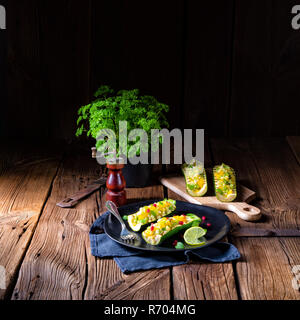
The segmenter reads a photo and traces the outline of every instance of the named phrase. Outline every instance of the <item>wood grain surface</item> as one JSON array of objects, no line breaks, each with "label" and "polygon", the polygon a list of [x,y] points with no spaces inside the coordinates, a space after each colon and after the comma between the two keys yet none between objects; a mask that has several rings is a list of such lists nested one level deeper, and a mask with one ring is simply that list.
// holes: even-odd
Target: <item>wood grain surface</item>
[{"label": "wood grain surface", "polygon": [[235,2],[231,0],[224,2],[219,2],[217,11],[214,2],[186,1],[186,13],[185,42],[186,50],[184,58],[184,99],[181,111],[181,115],[183,128],[204,128],[207,134],[214,136],[223,136],[227,134],[229,127],[229,117],[231,105],[231,84],[233,28],[234,20]]},{"label": "wood grain surface", "polygon": [[[6,290],[0,290],[0,299],[8,296],[13,288],[15,284],[17,274],[38,222],[49,193],[51,186],[59,165],[59,160],[49,160],[41,159],[41,162],[37,161],[34,165],[29,163],[25,164],[17,165],[10,169],[6,169],[0,176],[0,265],[6,269]],[[25,158],[18,158],[22,162]]]},{"label": "wood grain surface", "polygon": [[13,299],[30,300],[42,299],[53,300],[71,299],[78,300],[83,299],[85,287],[88,264],[88,257],[90,257],[90,251],[88,239],[89,228],[93,220],[98,217],[98,212],[99,194],[94,194],[87,200],[77,205],[75,209],[62,209],[56,206],[57,201],[81,189],[92,181],[97,179],[101,174],[101,169],[95,162],[79,155],[74,154],[65,159],[59,171],[54,183],[51,194],[37,228],[30,247],[27,253],[22,266],[17,284],[13,294]]},{"label": "wood grain surface", "polygon": [[238,298],[234,276],[233,268],[231,263],[217,264],[201,263],[193,262],[187,265],[173,268],[173,274],[174,296],[175,300],[238,300]]},{"label": "wood grain surface", "polygon": [[289,145],[293,152],[297,160],[299,165],[300,165],[300,136],[290,136],[286,138],[288,139],[287,140],[289,144]]},{"label": "wood grain surface", "polygon": [[299,125],[295,103],[298,92],[297,78],[299,80],[300,70],[299,66],[300,60],[299,48],[300,39],[299,32],[291,27],[291,9],[298,3],[294,0],[276,1],[267,0],[263,1],[254,0],[249,3],[242,1],[235,1],[234,38],[233,42],[232,91],[230,115],[230,135],[234,137],[261,137],[293,135],[299,135]]},{"label": "wood grain surface", "polygon": [[93,14],[92,25],[92,39],[93,43],[90,48],[92,59],[92,66],[91,73],[93,90],[97,89],[100,84],[109,84],[117,89],[140,89],[143,93],[156,96],[159,100],[169,105],[171,110],[169,120],[172,127],[181,127],[181,115],[184,90],[183,86],[185,49],[184,39],[185,23],[185,2],[180,0],[145,3],[138,0],[125,1],[121,0],[113,1],[92,1],[92,9]]},{"label": "wood grain surface", "polygon": [[300,168],[288,145],[284,139],[254,139],[250,140],[244,139],[212,139],[211,143],[211,147],[215,163],[225,162],[235,168],[239,179],[244,185],[256,191],[258,200],[253,202],[254,205],[260,208],[263,214],[263,218],[259,222],[254,224],[242,221],[238,221],[235,216],[229,215],[232,222],[234,236],[270,236],[274,235],[281,236],[300,236],[300,230],[299,191],[300,183],[298,177],[300,174]]},{"label": "wood grain surface", "polygon": [[293,267],[300,264],[300,256],[299,252],[300,238],[236,238],[234,243],[240,251],[242,255],[242,260],[237,262],[236,266],[241,296],[242,300],[300,300],[300,291],[293,288],[292,282],[296,274],[293,273]]},{"label": "wood grain surface", "polygon": [[[174,296],[175,300],[236,300],[238,299],[232,263],[220,264],[215,264],[201,263],[193,261],[188,265],[173,267],[173,276]],[[168,194],[171,199],[186,201],[173,191],[168,191]]]},{"label": "wood grain surface", "polygon": [[[90,226],[104,211],[105,189],[95,193],[72,209],[62,209],[56,206],[57,201],[76,192],[100,177],[103,169],[90,157],[89,149],[84,148],[79,152],[73,150],[66,152],[63,161],[53,159],[49,153],[36,149],[42,156],[39,160],[36,154],[24,150],[4,149],[12,153],[12,161],[4,160],[0,177],[0,265],[6,266],[8,271],[8,289],[0,291],[0,299],[29,300],[140,300],[144,299],[173,300],[284,300],[299,300],[299,290],[294,289],[295,269],[300,264],[299,247],[299,236],[292,235],[298,228],[298,207],[295,203],[299,186],[296,178],[300,167],[286,140],[278,139],[268,141],[220,140],[212,139],[208,145],[206,162],[210,165],[223,160],[237,169],[243,183],[258,192],[259,199],[255,202],[264,212],[265,220],[254,224],[235,220],[229,212],[233,229],[226,240],[233,243],[240,250],[242,258],[236,262],[221,264],[214,264],[193,260],[188,265],[123,275],[113,259],[101,259],[91,256],[89,237]],[[127,194],[130,202],[167,197],[182,200],[179,196],[157,185],[142,189],[128,189]],[[281,194],[277,181],[284,187]],[[1,155],[0,159],[11,159],[6,155]],[[281,154],[275,156],[279,149]]]},{"label": "wood grain surface", "polygon": [[[81,189],[85,185],[98,178],[101,173],[98,164],[93,160],[89,161],[82,157],[73,156],[65,160],[57,176],[49,199],[21,268],[19,278],[13,294],[13,299],[20,300],[45,300],[58,300],[105,299],[111,297],[115,299],[121,298],[136,299],[165,299],[169,289],[165,292],[155,289],[162,281],[166,283],[165,289],[170,287],[168,270],[162,273],[156,283],[152,281],[156,277],[157,271],[151,271],[140,274],[140,279],[135,276],[123,276],[113,260],[93,258],[90,253],[89,230],[91,225],[103,212],[103,202],[105,198],[102,189],[102,194],[96,193],[73,209],[64,210],[56,206],[57,200]],[[163,198],[163,192],[162,187],[152,187],[142,190],[129,189],[127,198],[135,201],[152,198]],[[124,291],[117,289],[120,285]]]},{"label": "wood grain surface", "polygon": [[3,84],[0,89],[2,111],[0,134],[6,137],[22,135],[28,137],[41,137],[74,139],[77,109],[91,100],[96,89],[104,83],[118,89],[140,89],[147,94],[151,94],[170,106],[169,120],[172,128],[203,128],[212,136],[282,136],[299,134],[298,82],[300,71],[299,32],[291,27],[292,14],[290,9],[297,4],[296,0],[275,1],[268,0],[262,1],[252,0],[251,4],[232,0],[213,2],[175,0],[153,1],[149,3],[134,0],[94,1],[46,0],[6,1],[8,28],[1,35],[0,72]]}]

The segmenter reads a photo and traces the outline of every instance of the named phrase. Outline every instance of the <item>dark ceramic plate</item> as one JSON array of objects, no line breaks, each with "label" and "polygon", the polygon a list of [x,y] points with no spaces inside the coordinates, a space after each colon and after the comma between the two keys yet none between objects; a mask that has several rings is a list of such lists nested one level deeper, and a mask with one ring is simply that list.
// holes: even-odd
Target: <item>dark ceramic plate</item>
[{"label": "dark ceramic plate", "polygon": [[[106,220],[104,226],[105,233],[114,241],[120,244],[131,248],[145,251],[160,252],[175,252],[189,250],[193,250],[209,246],[219,241],[225,237],[230,230],[230,222],[226,215],[221,211],[209,207],[178,201],[177,202],[177,210],[169,216],[191,213],[195,214],[202,218],[204,215],[207,219],[207,222],[211,223],[211,226],[208,230],[207,234],[205,237],[205,244],[199,247],[190,246],[186,245],[185,249],[179,250],[175,249],[173,245],[174,241],[177,240],[183,242],[182,236],[184,231],[167,240],[159,246],[152,246],[146,243],[142,237],[141,234],[144,229],[141,232],[137,233],[139,239],[130,244],[124,243],[120,237],[121,226],[117,219],[113,215],[109,215]],[[156,202],[161,200],[152,200],[133,204],[132,204],[119,208],[120,216],[129,215],[135,213],[142,207]],[[127,223],[126,224],[129,230],[131,230]]]}]

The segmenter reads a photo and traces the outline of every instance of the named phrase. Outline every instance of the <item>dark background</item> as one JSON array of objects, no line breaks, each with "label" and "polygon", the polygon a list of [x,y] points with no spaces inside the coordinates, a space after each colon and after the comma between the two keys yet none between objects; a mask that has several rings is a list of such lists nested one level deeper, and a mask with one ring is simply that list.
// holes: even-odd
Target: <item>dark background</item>
[{"label": "dark background", "polygon": [[140,0],[80,0],[14,0],[2,1],[7,11],[7,31],[0,31],[0,103],[1,107],[0,130],[1,137],[46,138],[74,139],[76,124],[76,115],[78,107],[89,102],[94,91],[102,84],[108,84],[118,89],[140,88],[144,93],[153,95],[171,106],[170,119],[172,127],[205,129],[210,136],[273,136],[300,135],[300,30],[296,31],[291,28],[292,7],[300,2],[296,0],[261,0],[257,1],[231,0],[224,1]]}]

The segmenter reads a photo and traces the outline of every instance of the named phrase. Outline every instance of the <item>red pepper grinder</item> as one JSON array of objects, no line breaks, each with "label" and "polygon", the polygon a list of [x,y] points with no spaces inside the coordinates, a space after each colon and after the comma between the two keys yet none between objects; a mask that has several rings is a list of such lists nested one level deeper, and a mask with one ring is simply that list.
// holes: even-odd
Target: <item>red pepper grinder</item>
[{"label": "red pepper grinder", "polygon": [[116,204],[117,207],[120,207],[126,205],[127,201],[125,187],[126,189],[126,182],[124,177],[122,173],[122,170],[125,166],[123,159],[114,159],[116,160],[111,160],[107,162],[107,167],[109,170],[109,172],[106,186],[108,190],[106,195],[106,199],[107,201],[111,201]]}]

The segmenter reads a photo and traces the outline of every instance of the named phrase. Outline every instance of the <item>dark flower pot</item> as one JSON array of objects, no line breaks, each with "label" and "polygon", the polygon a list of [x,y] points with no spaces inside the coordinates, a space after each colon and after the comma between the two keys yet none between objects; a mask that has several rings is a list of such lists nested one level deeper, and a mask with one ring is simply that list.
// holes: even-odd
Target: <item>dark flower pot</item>
[{"label": "dark flower pot", "polygon": [[129,188],[141,188],[146,187],[151,185],[152,181],[152,173],[153,165],[149,164],[148,165],[138,164],[139,165],[126,164],[123,170],[123,175],[126,181],[126,187]]}]

